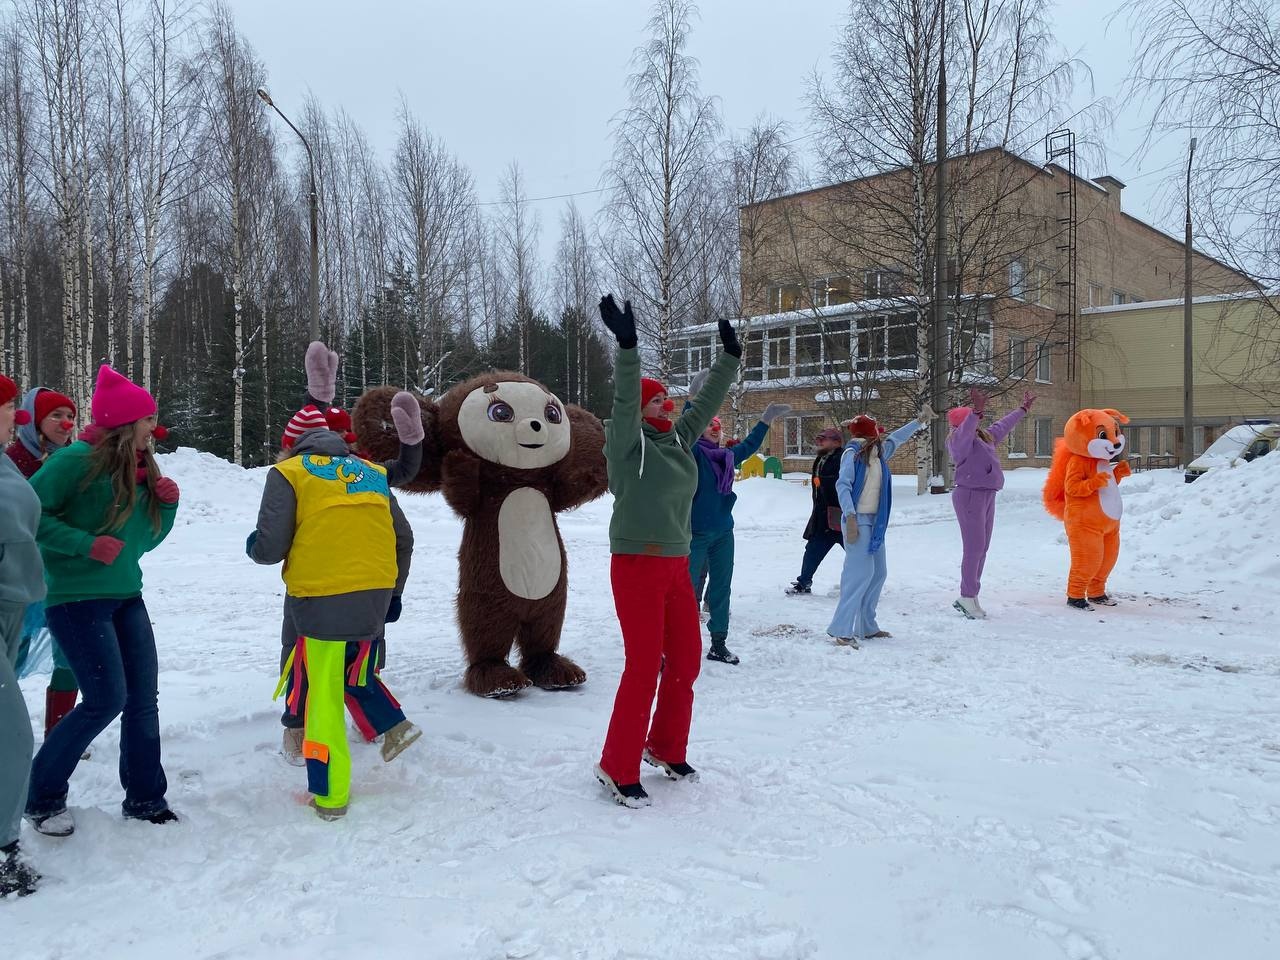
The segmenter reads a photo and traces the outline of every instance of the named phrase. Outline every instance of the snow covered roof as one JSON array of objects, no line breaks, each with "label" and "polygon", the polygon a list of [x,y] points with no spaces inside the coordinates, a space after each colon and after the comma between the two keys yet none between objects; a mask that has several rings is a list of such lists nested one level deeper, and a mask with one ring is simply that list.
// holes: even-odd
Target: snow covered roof
[{"label": "snow covered roof", "polygon": [[[751,329],[771,328],[838,317],[890,311],[900,312],[915,309],[930,303],[931,298],[903,295],[894,297],[861,299],[847,303],[760,315],[735,317],[734,324],[740,327],[746,325]],[[676,332],[677,337],[718,332],[718,322],[690,326]],[[991,294],[964,294],[961,299],[966,301],[995,299]]]},{"label": "snow covered roof", "polygon": [[[1183,305],[1186,300],[1182,297],[1168,299],[1109,305],[1085,308],[1080,311],[1082,315],[1096,315],[1124,312],[1143,309],[1164,308]],[[1192,297],[1192,305],[1260,299],[1267,295],[1256,291],[1243,292]]]}]

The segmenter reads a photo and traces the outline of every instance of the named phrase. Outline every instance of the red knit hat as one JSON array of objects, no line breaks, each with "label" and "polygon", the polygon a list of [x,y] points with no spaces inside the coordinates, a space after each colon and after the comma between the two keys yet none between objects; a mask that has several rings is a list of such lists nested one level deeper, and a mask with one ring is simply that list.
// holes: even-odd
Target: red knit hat
[{"label": "red knit hat", "polygon": [[91,403],[92,420],[98,426],[106,430],[117,428],[157,414],[157,405],[151,394],[105,364],[100,367],[97,382]]},{"label": "red knit hat", "polygon": [[641,381],[641,407],[645,406],[658,394],[667,392],[665,386],[659,381],[655,379],[644,377]]},{"label": "red knit hat", "polygon": [[61,407],[69,408],[72,412],[72,418],[76,415],[77,409],[75,403],[68,397],[50,389],[42,389],[37,393],[34,406],[35,410],[35,421],[38,426],[46,417],[55,410]]},{"label": "red knit hat", "polygon": [[337,407],[331,406],[322,411],[326,424],[331,431],[341,434],[345,442],[349,444],[355,443],[357,438],[352,429],[352,421],[350,415],[345,411]]},{"label": "red knit hat", "polygon": [[18,395],[18,389],[14,381],[5,376],[0,373],[0,406],[15,400]]},{"label": "red knit hat", "polygon": [[948,422],[952,429],[958,428],[968,417],[973,411],[971,407],[964,406],[950,409],[947,416]]},{"label": "red knit hat", "polygon": [[875,418],[868,415],[857,415],[844,425],[852,437],[856,439],[871,440],[878,439],[885,431],[879,427]]},{"label": "red knit hat", "polygon": [[294,414],[287,423],[281,442],[282,447],[287,450],[291,448],[296,441],[302,434],[311,430],[322,429],[328,429],[328,424],[324,414],[313,405],[307,405]]}]

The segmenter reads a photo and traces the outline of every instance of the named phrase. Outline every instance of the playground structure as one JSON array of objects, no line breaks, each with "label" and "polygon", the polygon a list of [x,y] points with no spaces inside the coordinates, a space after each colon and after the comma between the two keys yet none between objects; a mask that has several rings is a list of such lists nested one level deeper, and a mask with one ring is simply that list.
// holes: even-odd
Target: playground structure
[{"label": "playground structure", "polygon": [[736,480],[743,480],[758,477],[772,477],[778,479],[783,479],[782,461],[774,455],[764,459],[758,454],[754,454],[743,462],[736,474]]}]

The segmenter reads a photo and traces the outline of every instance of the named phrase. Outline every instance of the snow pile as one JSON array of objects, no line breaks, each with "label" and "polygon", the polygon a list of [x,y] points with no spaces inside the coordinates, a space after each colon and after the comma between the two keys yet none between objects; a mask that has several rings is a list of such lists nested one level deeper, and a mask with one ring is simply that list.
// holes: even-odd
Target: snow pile
[{"label": "snow pile", "polygon": [[1125,514],[1122,530],[1122,553],[1129,566],[1138,571],[1193,573],[1209,583],[1230,583],[1253,586],[1277,583],[1280,576],[1280,542],[1275,519],[1280,516],[1280,456],[1272,455],[1230,468],[1213,469],[1192,484],[1186,484],[1180,472],[1159,471],[1138,475],[1124,482]]}]

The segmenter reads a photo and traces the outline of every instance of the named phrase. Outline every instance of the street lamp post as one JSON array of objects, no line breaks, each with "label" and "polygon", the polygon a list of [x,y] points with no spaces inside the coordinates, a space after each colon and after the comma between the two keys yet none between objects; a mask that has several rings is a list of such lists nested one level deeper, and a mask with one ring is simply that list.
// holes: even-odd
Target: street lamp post
[{"label": "street lamp post", "polygon": [[1194,457],[1193,374],[1192,278],[1191,170],[1197,140],[1194,136],[1190,141],[1187,167],[1184,266],[1184,309],[1183,432],[1182,465],[1186,469]]},{"label": "street lamp post", "polygon": [[[931,379],[930,388],[930,404],[937,413],[945,415],[947,374],[946,365],[946,266],[947,232],[945,196],[946,185],[947,131],[946,117],[947,102],[945,58],[946,6],[944,0],[940,6],[940,32],[935,179],[935,252],[932,330],[930,358]],[[932,473],[940,479],[938,485],[931,484],[931,492],[938,493],[946,492],[948,468],[943,425],[946,421],[941,415],[930,427]]]},{"label": "street lamp post", "polygon": [[308,156],[310,176],[310,240],[311,263],[309,296],[310,302],[310,341],[320,341],[319,312],[318,298],[319,294],[318,221],[318,194],[316,186],[314,158],[311,147],[304,136],[274,102],[265,88],[257,88],[257,95],[280,116],[301,141]]}]

